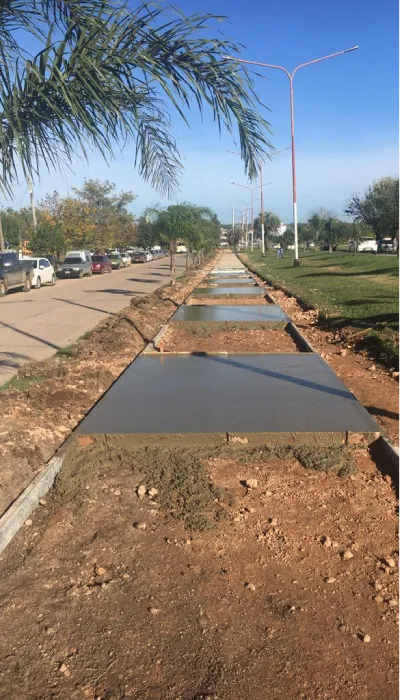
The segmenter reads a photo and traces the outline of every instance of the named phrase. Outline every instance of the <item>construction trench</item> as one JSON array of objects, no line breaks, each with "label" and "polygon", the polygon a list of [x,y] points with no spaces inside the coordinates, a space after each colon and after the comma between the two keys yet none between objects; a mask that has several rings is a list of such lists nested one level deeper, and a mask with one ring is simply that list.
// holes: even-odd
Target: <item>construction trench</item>
[{"label": "construction trench", "polygon": [[3,632],[0,638],[0,697],[14,699],[183,700],[271,700],[348,700],[351,696],[367,700],[397,698],[398,554],[396,532],[397,501],[386,468],[372,459],[371,450],[381,440],[377,424],[291,321],[233,253],[225,253],[181,307],[85,417],[59,457],[62,466],[49,493],[34,491],[39,503],[1,556],[0,594]]}]

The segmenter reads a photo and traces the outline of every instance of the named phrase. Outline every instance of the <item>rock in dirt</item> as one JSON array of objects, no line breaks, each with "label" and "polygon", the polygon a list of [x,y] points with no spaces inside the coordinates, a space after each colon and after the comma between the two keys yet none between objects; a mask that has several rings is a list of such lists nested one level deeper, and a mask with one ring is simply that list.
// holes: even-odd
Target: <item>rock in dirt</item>
[{"label": "rock in dirt", "polygon": [[149,608],[148,609],[149,613],[155,616],[156,614],[157,616],[160,612],[160,609],[155,607],[151,607]]},{"label": "rock in dirt", "polygon": [[320,542],[321,540],[321,543],[324,547],[329,548],[332,546],[332,541],[330,537],[328,536],[322,536]]},{"label": "rock in dirt", "polygon": [[155,498],[158,494],[158,490],[156,488],[152,488],[148,490],[148,494],[151,498]]},{"label": "rock in dirt", "polygon": [[96,571],[96,575],[101,577],[107,574],[107,570],[104,567],[100,566],[96,566],[95,573]]},{"label": "rock in dirt", "polygon": [[59,670],[64,676],[69,677],[71,676],[71,672],[66,664],[62,663],[59,669]]},{"label": "rock in dirt", "polygon": [[325,582],[329,584],[332,584],[336,582],[336,578],[332,576],[330,576],[325,578]]},{"label": "rock in dirt", "polygon": [[25,526],[28,527],[32,526],[33,522],[32,519],[27,519],[25,522]]},{"label": "rock in dirt", "polygon": [[397,600],[393,598],[394,599],[390,599],[388,602],[389,607],[394,608],[398,607],[398,602]]},{"label": "rock in dirt", "polygon": [[145,485],[141,484],[137,489],[137,494],[139,498],[143,498],[146,495],[147,489]]},{"label": "rock in dirt", "polygon": [[371,640],[371,638],[369,634],[361,632],[359,635],[360,639],[365,643],[369,643]]},{"label": "rock in dirt", "polygon": [[396,564],[394,558],[390,557],[384,557],[383,561],[387,566],[391,568],[395,568]]},{"label": "rock in dirt", "polygon": [[341,350],[340,354],[342,357],[346,357],[347,353],[347,350],[343,349],[344,350]]},{"label": "rock in dirt", "polygon": [[245,588],[251,591],[255,591],[256,589],[255,585],[253,583],[249,583],[247,581],[244,585]]},{"label": "rock in dirt", "polygon": [[342,552],[341,556],[343,560],[349,560],[354,557],[354,555],[352,551],[348,549]]},{"label": "rock in dirt", "polygon": [[271,517],[268,519],[268,523],[273,527],[277,526],[278,522],[277,518],[275,517]]},{"label": "rock in dirt", "polygon": [[148,525],[144,522],[135,522],[134,525],[135,529],[141,530],[142,531],[146,530],[147,526]]},{"label": "rock in dirt", "polygon": [[248,489],[256,489],[258,486],[258,480],[256,479],[251,478],[246,480],[245,484]]}]

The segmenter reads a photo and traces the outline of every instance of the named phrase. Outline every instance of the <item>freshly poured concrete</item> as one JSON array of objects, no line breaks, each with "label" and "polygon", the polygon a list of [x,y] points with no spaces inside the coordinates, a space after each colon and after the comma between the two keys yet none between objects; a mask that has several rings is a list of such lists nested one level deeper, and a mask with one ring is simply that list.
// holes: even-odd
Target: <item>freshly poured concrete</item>
[{"label": "freshly poured concrete", "polygon": [[218,278],[210,277],[204,279],[202,283],[213,284],[217,284],[218,286],[245,285],[251,286],[256,285],[256,281],[252,278],[243,276],[241,277],[227,277],[219,279]]},{"label": "freshly poured concrete", "polygon": [[194,321],[207,322],[211,321],[220,322],[226,321],[233,322],[287,322],[288,318],[284,312],[279,307],[274,305],[256,306],[224,306],[223,304],[219,306],[208,306],[204,305],[182,306],[176,311],[171,320],[174,321]]},{"label": "freshly poured concrete", "polygon": [[349,431],[360,432],[374,432],[379,429],[367,412],[318,355],[238,355],[227,357],[204,355],[192,356],[140,356],[123,374],[82,422],[78,432],[82,434],[187,434],[290,432],[328,433]]},{"label": "freshly poured concrete", "polygon": [[265,296],[265,290],[258,286],[230,287],[200,287],[195,290],[193,296],[208,296],[231,295],[236,296],[240,295],[253,296]]}]

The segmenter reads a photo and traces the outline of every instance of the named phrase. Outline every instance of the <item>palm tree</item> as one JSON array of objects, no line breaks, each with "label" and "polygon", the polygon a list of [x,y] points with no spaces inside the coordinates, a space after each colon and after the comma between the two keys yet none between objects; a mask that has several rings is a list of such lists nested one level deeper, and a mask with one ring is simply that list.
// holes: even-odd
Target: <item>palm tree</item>
[{"label": "palm tree", "polygon": [[[87,149],[99,152],[106,158],[112,158],[115,146],[132,139],[135,145],[135,162],[141,176],[163,194],[170,195],[177,188],[182,167],[179,151],[171,127],[169,113],[172,107],[188,123],[188,112],[193,106],[202,112],[206,106],[211,108],[219,129],[238,130],[242,157],[249,178],[255,177],[262,154],[270,145],[266,136],[270,126],[256,112],[259,102],[250,73],[242,66],[224,57],[240,50],[230,40],[208,34],[209,25],[223,18],[208,14],[194,14],[186,17],[174,8],[166,9],[144,4],[131,11],[118,0],[39,0],[29,3],[18,0],[0,0],[0,148],[1,158],[0,187],[9,194],[20,170],[26,179],[38,177],[43,167],[58,168],[70,163],[74,154],[87,155]],[[24,48],[27,33],[33,38],[32,45],[41,47],[35,55],[29,55]]]},{"label": "palm tree", "polygon": [[178,240],[184,240],[192,253],[197,249],[200,263],[203,253],[212,249],[217,243],[216,228],[212,220],[213,213],[210,209],[186,203],[176,204],[164,209],[150,208],[145,211],[146,220],[151,221],[153,231],[164,243],[168,244],[170,253],[170,264],[171,284],[174,285],[176,280],[176,268],[175,261],[176,245]]}]

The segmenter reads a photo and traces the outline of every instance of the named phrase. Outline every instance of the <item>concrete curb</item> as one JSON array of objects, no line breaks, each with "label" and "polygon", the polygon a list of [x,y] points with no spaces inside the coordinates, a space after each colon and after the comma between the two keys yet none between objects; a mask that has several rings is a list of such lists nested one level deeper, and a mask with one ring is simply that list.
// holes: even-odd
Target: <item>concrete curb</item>
[{"label": "concrete curb", "polygon": [[62,466],[65,456],[65,454],[53,456],[44,468],[17,498],[0,519],[0,552],[1,554],[23,524],[39,503],[40,498],[46,494],[53,485],[56,477]]},{"label": "concrete curb", "polygon": [[394,466],[397,471],[399,470],[399,448],[391,444],[385,437],[381,436],[377,441],[377,445],[384,456],[384,457],[388,459],[392,466]]}]

